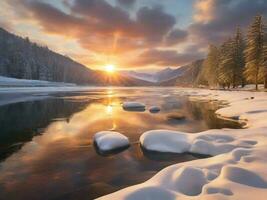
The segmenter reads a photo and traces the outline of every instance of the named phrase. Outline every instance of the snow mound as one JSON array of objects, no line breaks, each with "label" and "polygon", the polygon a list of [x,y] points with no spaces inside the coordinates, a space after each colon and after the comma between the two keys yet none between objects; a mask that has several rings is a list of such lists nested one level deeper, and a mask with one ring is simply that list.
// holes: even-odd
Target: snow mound
[{"label": "snow mound", "polygon": [[139,102],[124,102],[122,106],[124,110],[133,111],[145,111],[146,106],[143,104]]},{"label": "snow mound", "polygon": [[152,130],[146,132],[142,134],[140,138],[140,142],[143,148],[147,150],[160,152],[179,153],[193,153],[205,155],[212,155],[212,156],[221,154],[229,152],[235,149],[240,147],[249,148],[253,144],[242,141],[237,141],[232,137],[227,135],[216,133],[218,134],[211,134],[207,131],[201,133],[195,134],[186,133],[177,131],[161,130]]},{"label": "snow mound", "polygon": [[152,130],[146,132],[142,134],[140,138],[140,142],[143,148],[147,150],[154,151],[166,152],[175,153],[180,153],[187,152],[190,148],[190,143],[189,143],[187,135],[184,133],[175,131],[159,130]]},{"label": "snow mound", "polygon": [[200,194],[202,190],[203,184],[204,186],[207,182],[207,180],[203,171],[203,170],[193,167],[183,167],[179,169],[178,168],[177,172],[174,172],[172,178],[173,183],[172,183],[175,187],[175,191],[178,191],[183,194],[190,196],[196,196]]},{"label": "snow mound", "polygon": [[152,113],[156,113],[160,112],[160,108],[156,106],[153,106],[149,108],[149,111]]},{"label": "snow mound", "polygon": [[129,146],[129,142],[128,138],[120,133],[112,131],[103,131],[96,133],[93,138],[95,143],[99,149],[101,151],[105,152],[110,151],[121,148]]}]

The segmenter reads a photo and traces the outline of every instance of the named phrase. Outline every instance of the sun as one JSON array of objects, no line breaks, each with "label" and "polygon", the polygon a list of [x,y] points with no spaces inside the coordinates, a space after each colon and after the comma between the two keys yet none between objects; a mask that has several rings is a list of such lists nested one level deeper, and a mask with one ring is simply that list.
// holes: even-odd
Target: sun
[{"label": "sun", "polygon": [[108,73],[114,73],[115,71],[115,66],[111,64],[105,66],[105,71]]}]

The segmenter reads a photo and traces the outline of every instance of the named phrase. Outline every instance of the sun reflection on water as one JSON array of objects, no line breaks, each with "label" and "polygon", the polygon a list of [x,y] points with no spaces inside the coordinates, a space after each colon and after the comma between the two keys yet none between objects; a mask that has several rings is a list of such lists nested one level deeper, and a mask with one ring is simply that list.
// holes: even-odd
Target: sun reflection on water
[{"label": "sun reflection on water", "polygon": [[106,111],[108,115],[112,115],[113,109],[112,105],[107,105],[106,110]]}]

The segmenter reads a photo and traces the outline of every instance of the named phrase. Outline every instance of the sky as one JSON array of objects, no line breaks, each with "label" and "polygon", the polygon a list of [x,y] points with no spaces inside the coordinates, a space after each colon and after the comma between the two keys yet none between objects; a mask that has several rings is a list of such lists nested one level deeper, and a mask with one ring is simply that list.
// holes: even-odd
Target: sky
[{"label": "sky", "polygon": [[167,67],[178,67],[189,63],[195,60],[204,58],[207,53],[208,45],[213,44],[217,45],[232,35],[238,26],[245,31],[255,15],[260,14],[267,16],[267,0],[0,0],[0,26],[13,33],[25,37],[29,37],[32,41],[36,42],[64,55],[68,56],[90,68],[102,70],[107,65],[113,65],[120,70],[155,71]]}]

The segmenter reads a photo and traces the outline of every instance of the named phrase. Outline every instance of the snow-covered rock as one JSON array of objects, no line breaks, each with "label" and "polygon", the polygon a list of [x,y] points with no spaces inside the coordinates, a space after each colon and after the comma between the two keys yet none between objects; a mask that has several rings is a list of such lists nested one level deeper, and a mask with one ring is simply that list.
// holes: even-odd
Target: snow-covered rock
[{"label": "snow-covered rock", "polygon": [[152,113],[156,113],[160,112],[160,108],[157,106],[153,106],[149,108],[149,111]]},{"label": "snow-covered rock", "polygon": [[181,153],[189,151],[190,147],[190,143],[189,142],[186,134],[181,132],[162,130],[151,130],[153,131],[148,131],[141,135],[140,140],[141,145],[146,149],[152,151],[168,152],[177,153]]},{"label": "snow-covered rock", "polygon": [[124,102],[122,106],[124,110],[137,111],[145,111],[146,106],[142,103],[138,102]]},{"label": "snow-covered rock", "polygon": [[109,151],[129,146],[129,142],[128,138],[120,133],[112,131],[102,131],[97,133],[96,133],[93,138],[95,143],[99,149],[99,150],[104,152]]}]

